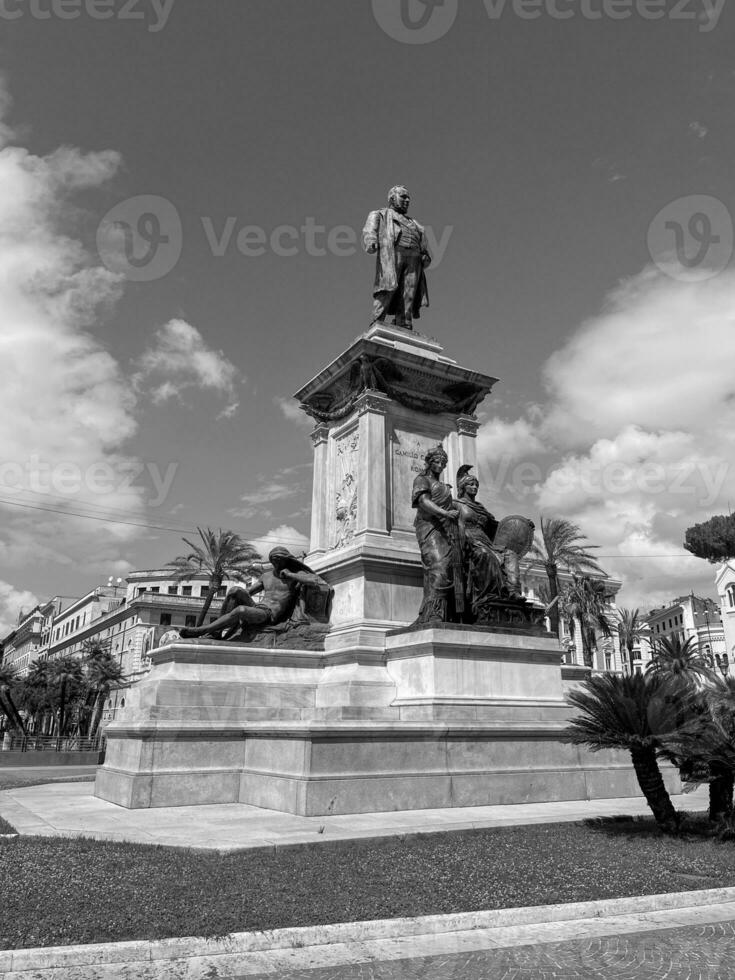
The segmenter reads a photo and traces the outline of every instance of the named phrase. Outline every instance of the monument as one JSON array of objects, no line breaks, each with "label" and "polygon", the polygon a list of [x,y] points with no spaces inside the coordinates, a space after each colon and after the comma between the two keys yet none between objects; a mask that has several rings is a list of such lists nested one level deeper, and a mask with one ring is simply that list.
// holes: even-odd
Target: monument
[{"label": "monument", "polygon": [[[529,519],[516,515],[498,521],[477,498],[476,409],[494,388],[495,377],[458,365],[438,342],[412,330],[408,314],[417,312],[419,272],[413,256],[396,257],[396,278],[374,293],[376,321],[295,394],[313,422],[314,467],[310,550],[304,562],[271,552],[273,572],[261,582],[268,609],[258,611],[250,595],[232,594],[223,620],[208,626],[203,637],[192,631],[151,653],[152,669],[131,693],[124,713],[107,728],[107,759],[97,774],[95,795],[128,808],[237,802],[306,815],[599,798],[638,795],[637,782],[628,758],[616,752],[592,753],[559,741],[569,714],[563,694],[588,673],[585,668],[562,665],[558,638],[547,632],[542,611],[523,597],[518,564],[534,533]],[[292,617],[305,588],[316,596],[322,648],[279,644],[278,629],[298,638]],[[365,241],[421,243],[421,232],[385,231],[392,214],[371,213]],[[392,189],[392,202],[401,206],[403,188]],[[444,483],[443,473],[454,474],[455,486]]]}]

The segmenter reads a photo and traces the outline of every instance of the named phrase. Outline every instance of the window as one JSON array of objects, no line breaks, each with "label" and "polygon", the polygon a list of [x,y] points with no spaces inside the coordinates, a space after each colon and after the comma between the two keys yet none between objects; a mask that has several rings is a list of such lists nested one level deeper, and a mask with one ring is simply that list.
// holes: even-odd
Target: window
[{"label": "window", "polygon": [[178,595],[178,586],[174,585],[170,586],[168,586],[168,594],[171,595]]},{"label": "window", "polygon": [[171,613],[160,613],[160,625],[167,627],[171,625]]},{"label": "window", "polygon": [[727,587],[726,593],[729,607],[735,607],[735,584],[732,584]]},{"label": "window", "polygon": [[154,594],[159,594],[160,592],[160,588],[158,587],[151,587],[149,591]]},{"label": "window", "polygon": [[185,596],[191,596],[192,594],[192,586],[183,586],[182,589],[182,595]]},{"label": "window", "polygon": [[208,586],[205,585],[200,587],[200,597],[206,597],[208,593],[209,589]]},{"label": "window", "polygon": [[186,615],[185,620],[185,627],[188,628],[196,627],[196,621],[197,617],[194,615]]}]

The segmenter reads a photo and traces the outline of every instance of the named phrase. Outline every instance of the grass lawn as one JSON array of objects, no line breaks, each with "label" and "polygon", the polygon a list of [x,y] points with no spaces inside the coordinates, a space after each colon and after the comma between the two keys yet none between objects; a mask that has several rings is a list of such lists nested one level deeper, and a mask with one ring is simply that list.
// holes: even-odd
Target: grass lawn
[{"label": "grass lawn", "polygon": [[663,837],[649,819],[517,827],[374,841],[324,843],[279,851],[221,855],[169,848],[82,840],[20,837],[0,840],[0,879],[1,883],[0,949],[196,935],[217,937],[229,932],[620,897],[735,885],[735,845],[711,839],[702,820],[687,836]]},{"label": "grass lawn", "polygon": [[15,829],[0,816],[0,834],[10,834],[15,833]]}]

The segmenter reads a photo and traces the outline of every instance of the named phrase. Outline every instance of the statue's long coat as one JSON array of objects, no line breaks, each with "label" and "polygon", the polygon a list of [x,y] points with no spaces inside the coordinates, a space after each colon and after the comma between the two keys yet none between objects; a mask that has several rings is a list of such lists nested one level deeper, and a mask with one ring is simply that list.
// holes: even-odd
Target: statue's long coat
[{"label": "statue's long coat", "polygon": [[[372,243],[377,243],[376,272],[373,294],[374,298],[381,301],[387,313],[395,312],[392,308],[393,296],[398,287],[395,258],[395,244],[399,237],[402,226],[393,220],[391,207],[370,212],[363,233],[363,242],[366,249]],[[428,292],[425,274],[422,267],[414,298],[412,315],[417,319],[420,315],[420,308],[429,306]],[[424,227],[413,219],[420,234],[420,248],[424,267],[428,265],[431,259]]]}]

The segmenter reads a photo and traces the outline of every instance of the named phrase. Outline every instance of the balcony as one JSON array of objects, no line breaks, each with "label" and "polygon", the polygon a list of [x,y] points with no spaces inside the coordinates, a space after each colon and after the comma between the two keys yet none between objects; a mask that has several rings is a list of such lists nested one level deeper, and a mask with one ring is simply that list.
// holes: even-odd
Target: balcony
[{"label": "balcony", "polygon": [[[160,593],[144,592],[134,598],[130,604],[131,606],[143,604],[147,605],[176,607],[193,606],[200,606],[205,602],[204,598],[197,596],[189,596],[171,595],[164,593]],[[215,597],[212,601],[211,607],[218,606],[222,603],[223,597]]]}]

